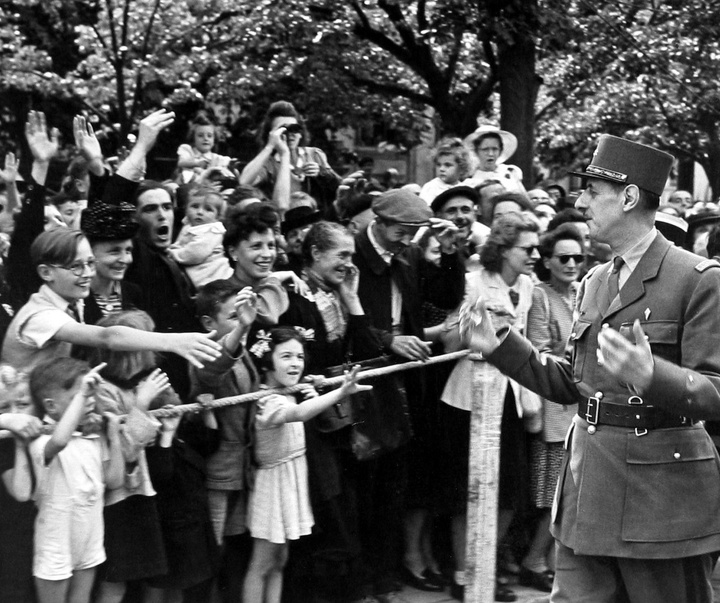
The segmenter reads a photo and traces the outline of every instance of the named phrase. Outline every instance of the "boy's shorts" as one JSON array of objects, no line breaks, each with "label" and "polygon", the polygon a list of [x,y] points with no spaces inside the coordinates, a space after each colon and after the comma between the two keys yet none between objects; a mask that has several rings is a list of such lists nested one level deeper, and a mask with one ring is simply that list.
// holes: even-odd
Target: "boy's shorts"
[{"label": "boy's shorts", "polygon": [[90,505],[78,505],[69,499],[61,504],[50,503],[45,506],[41,515],[37,517],[34,537],[35,547],[33,566],[33,576],[45,580],[64,580],[70,578],[75,571],[93,568],[104,562],[106,558],[104,544],[103,501],[102,498]]}]

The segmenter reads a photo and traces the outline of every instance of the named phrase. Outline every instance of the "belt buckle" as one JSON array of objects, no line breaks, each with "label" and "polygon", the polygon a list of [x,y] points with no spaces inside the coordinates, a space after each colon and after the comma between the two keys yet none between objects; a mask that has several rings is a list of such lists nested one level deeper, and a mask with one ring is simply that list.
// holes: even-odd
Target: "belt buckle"
[{"label": "belt buckle", "polygon": [[637,395],[633,395],[628,398],[628,404],[631,405],[643,405],[644,401],[641,397]]},{"label": "belt buckle", "polygon": [[588,398],[586,409],[585,417],[587,422],[592,425],[597,425],[598,421],[599,414],[599,410],[600,398],[592,396]]}]

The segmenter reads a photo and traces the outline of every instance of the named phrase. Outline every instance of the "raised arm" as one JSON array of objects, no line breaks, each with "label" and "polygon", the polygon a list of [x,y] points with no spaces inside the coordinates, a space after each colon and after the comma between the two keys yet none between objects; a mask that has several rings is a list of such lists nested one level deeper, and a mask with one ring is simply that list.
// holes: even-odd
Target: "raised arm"
[{"label": "raised arm", "polygon": [[275,151],[281,152],[283,147],[287,148],[287,144],[283,138],[286,129],[285,126],[281,126],[270,132],[268,137],[268,141],[261,151],[244,168],[240,176],[240,183],[254,186],[261,182],[265,173],[265,164],[272,156]]},{"label": "raised arm", "polygon": [[102,362],[83,376],[81,386],[58,421],[54,430],[44,449],[44,459],[47,466],[67,445],[71,440],[73,432],[77,430],[78,426],[85,415],[95,408],[94,393],[101,378],[99,373],[107,364]]},{"label": "raised arm", "polygon": [[14,212],[19,206],[19,195],[16,183],[18,171],[19,163],[14,153],[10,152],[5,155],[4,169],[0,170],[0,181],[5,184],[7,202],[4,211],[12,216]]},{"label": "raised arm", "polygon": [[34,181],[41,185],[45,185],[50,161],[57,154],[58,148],[58,140],[59,132],[57,128],[54,128],[48,133],[45,115],[43,112],[31,111],[28,115],[28,119],[26,123],[25,132],[27,142],[34,159],[31,174]]},{"label": "raised arm", "polygon": [[212,339],[214,332],[208,333],[161,333],[144,331],[122,326],[104,327],[69,321],[58,330],[53,338],[62,341],[77,345],[87,346],[118,351],[144,351],[171,352],[183,357],[196,367],[202,368],[203,362],[210,361],[218,357],[220,353],[220,345]]}]

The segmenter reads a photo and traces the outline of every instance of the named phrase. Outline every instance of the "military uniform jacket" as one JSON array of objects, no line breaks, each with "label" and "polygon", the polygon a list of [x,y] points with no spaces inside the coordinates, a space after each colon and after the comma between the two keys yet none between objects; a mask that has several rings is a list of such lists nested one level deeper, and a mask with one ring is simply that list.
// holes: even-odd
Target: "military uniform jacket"
[{"label": "military uniform jacket", "polygon": [[604,322],[632,338],[631,325],[638,318],[650,342],[655,364],[652,383],[642,397],[643,404],[658,407],[670,417],[688,417],[687,425],[636,433],[634,429],[599,424],[592,428],[584,418],[576,416],[567,437],[569,451],[565,456],[553,512],[553,535],[578,554],[655,559],[681,558],[720,550],[720,458],[700,420],[720,418],[720,265],[670,245],[659,233],[614,300],[607,300],[607,281],[612,264],[599,265],[582,281],[571,338],[572,358],[563,360],[540,354],[525,340],[510,330],[497,350],[487,358],[512,378],[548,399],[567,405],[600,393],[602,400],[625,404],[633,393],[597,363],[598,335]]}]

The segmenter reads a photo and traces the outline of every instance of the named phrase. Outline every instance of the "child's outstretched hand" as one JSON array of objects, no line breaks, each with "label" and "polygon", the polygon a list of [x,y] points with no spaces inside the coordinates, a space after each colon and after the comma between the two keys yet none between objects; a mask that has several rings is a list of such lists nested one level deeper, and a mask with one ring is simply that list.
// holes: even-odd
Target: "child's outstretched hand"
[{"label": "child's outstretched hand", "polygon": [[107,363],[103,362],[94,367],[87,373],[83,377],[81,383],[80,394],[87,399],[93,397],[99,385],[103,380],[100,373],[107,365]]},{"label": "child's outstretched hand", "polygon": [[212,331],[208,333],[183,333],[173,334],[175,341],[172,351],[186,359],[197,368],[203,368],[203,362],[208,361],[212,361],[220,356],[222,348],[220,344],[213,340],[216,335],[217,331]]},{"label": "child's outstretched hand", "polygon": [[360,370],[360,366],[355,364],[349,371],[345,371],[344,376],[345,378],[341,388],[344,395],[348,395],[360,392],[373,390],[371,385],[360,385],[358,382],[358,374]]},{"label": "child's outstretched hand", "polygon": [[143,410],[147,410],[151,402],[161,393],[170,387],[170,383],[166,374],[161,369],[156,369],[149,375],[137,386],[136,393],[138,407]]},{"label": "child's outstretched hand", "polygon": [[255,320],[257,315],[257,294],[253,291],[251,287],[244,287],[236,296],[234,306],[237,318],[241,325],[249,328]]}]

